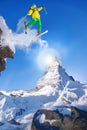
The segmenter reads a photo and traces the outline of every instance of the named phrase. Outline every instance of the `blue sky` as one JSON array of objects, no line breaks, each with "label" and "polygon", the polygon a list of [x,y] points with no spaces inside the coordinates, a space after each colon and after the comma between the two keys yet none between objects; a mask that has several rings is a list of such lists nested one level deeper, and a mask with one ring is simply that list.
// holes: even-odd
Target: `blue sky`
[{"label": "blue sky", "polygon": [[[45,35],[42,38],[48,42],[49,48],[52,48],[57,51],[60,55],[59,59],[62,63],[68,74],[73,76],[75,79],[80,81],[83,83],[87,83],[87,54],[87,4],[86,0],[49,0],[51,1],[45,0],[0,0],[0,16],[3,16],[9,28],[14,32],[16,32],[17,26],[17,24],[20,18],[26,15],[28,9],[32,4],[36,4],[38,7],[42,5],[45,5],[48,13],[47,16],[44,11],[44,10],[40,12],[41,16],[42,24],[42,31],[48,29],[49,32]],[[38,80],[44,72],[44,71],[39,68],[35,61],[36,56],[38,51],[40,49],[39,45],[33,45],[31,50],[30,50],[28,54],[23,50],[21,50],[16,47],[16,52],[14,56],[14,59],[8,59],[7,62],[6,70],[2,72],[2,74],[0,78],[0,89],[3,90],[28,89],[34,88]]]}]

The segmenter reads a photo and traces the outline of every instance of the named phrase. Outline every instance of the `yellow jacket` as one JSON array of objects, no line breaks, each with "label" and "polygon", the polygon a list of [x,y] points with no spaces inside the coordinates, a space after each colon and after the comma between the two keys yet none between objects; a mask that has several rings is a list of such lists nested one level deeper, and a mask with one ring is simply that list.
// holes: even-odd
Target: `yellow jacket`
[{"label": "yellow jacket", "polygon": [[31,15],[33,17],[31,18],[36,18],[40,19],[40,16],[39,11],[40,11],[44,8],[42,7],[38,8],[30,8],[27,15]]}]

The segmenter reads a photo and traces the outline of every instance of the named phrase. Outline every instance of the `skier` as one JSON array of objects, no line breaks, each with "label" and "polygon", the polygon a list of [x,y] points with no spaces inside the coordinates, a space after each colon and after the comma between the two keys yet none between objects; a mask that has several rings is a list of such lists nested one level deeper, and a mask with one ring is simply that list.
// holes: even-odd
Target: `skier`
[{"label": "skier", "polygon": [[27,34],[27,28],[32,25],[36,23],[38,27],[37,35],[38,37],[41,33],[41,28],[42,28],[40,16],[39,11],[41,11],[44,7],[44,5],[43,5],[40,7],[38,9],[36,5],[32,5],[34,6],[31,6],[29,10],[27,15],[31,16],[32,18],[32,20],[31,21],[27,23],[25,21],[25,34]]}]

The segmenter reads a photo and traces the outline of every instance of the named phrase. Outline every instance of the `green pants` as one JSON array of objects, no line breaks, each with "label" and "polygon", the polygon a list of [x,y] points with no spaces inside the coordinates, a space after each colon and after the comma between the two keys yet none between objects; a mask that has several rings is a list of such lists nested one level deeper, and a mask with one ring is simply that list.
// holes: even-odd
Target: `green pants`
[{"label": "green pants", "polygon": [[41,24],[41,20],[37,18],[33,18],[33,19],[25,25],[30,26],[32,26],[30,25],[37,24],[38,26],[38,31],[41,31],[42,25]]}]

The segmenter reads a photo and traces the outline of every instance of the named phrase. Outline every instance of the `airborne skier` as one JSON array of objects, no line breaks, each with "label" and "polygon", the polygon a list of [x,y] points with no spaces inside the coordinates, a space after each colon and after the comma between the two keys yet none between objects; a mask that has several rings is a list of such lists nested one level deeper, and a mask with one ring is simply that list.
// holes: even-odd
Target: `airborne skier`
[{"label": "airborne skier", "polygon": [[37,24],[38,28],[37,35],[38,37],[41,33],[41,30],[42,28],[40,16],[39,11],[40,11],[45,7],[43,5],[40,7],[38,9],[36,5],[33,5],[33,7],[32,5],[28,11],[28,14],[26,14],[32,17],[32,20],[31,21],[27,23],[25,21],[25,32],[27,35],[27,28],[32,25],[35,24]]}]

